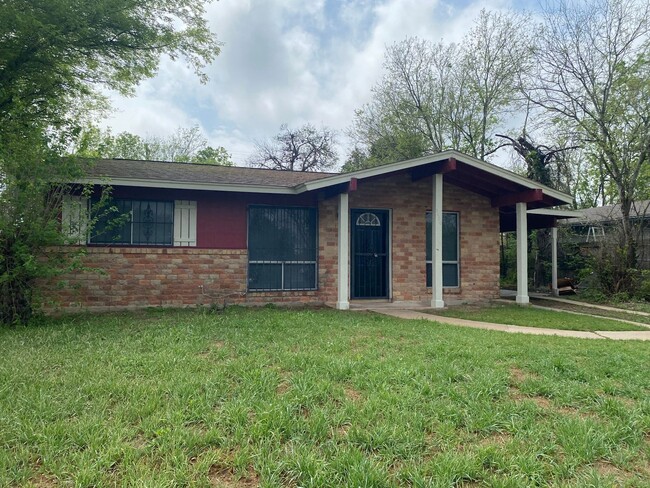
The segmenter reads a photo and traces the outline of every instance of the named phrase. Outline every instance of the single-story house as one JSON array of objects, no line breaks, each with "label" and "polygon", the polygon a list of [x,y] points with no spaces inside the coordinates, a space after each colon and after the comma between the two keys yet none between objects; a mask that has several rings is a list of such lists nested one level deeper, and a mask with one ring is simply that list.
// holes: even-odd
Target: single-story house
[{"label": "single-story house", "polygon": [[572,214],[553,208],[572,202],[571,196],[455,150],[438,154],[345,174],[297,172],[151,161],[100,160],[77,183],[93,186],[97,195],[103,185],[111,184],[113,203],[125,217],[116,224],[100,217],[91,233],[84,230],[90,201],[80,196],[70,197],[63,208],[62,221],[86,248],[85,265],[104,270],[72,273],[63,277],[63,286],[48,286],[46,294],[51,307],[99,310],[156,306],[190,306],[215,302],[246,303],[291,302],[327,304],[346,310],[353,301],[372,300],[443,307],[446,301],[472,301],[499,297],[499,232],[518,231],[518,303],[527,303],[527,229],[555,227],[557,220]]},{"label": "single-story house", "polygon": [[[564,237],[567,243],[578,244],[586,255],[603,244],[612,245],[612,239],[617,242],[617,233],[623,217],[620,204],[588,208],[580,210],[581,216],[566,219],[562,224],[571,230],[570,235]],[[638,266],[645,269],[650,269],[650,200],[640,200],[632,203],[629,218],[635,230],[638,258]]]}]

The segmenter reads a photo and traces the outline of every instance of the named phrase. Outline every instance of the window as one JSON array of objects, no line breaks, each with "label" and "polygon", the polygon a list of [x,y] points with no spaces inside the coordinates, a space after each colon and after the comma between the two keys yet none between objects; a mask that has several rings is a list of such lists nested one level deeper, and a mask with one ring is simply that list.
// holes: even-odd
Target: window
[{"label": "window", "polygon": [[362,214],[357,218],[356,225],[359,226],[371,226],[376,227],[381,226],[380,220],[376,214],[368,212]]},{"label": "window", "polygon": [[[442,234],[442,278],[444,287],[459,287],[459,237],[458,212],[443,212]],[[432,232],[432,216],[431,212],[426,212],[426,287],[432,287],[432,266],[431,262]]]},{"label": "window", "polygon": [[250,206],[249,210],[248,233],[249,266],[248,281],[248,289],[255,291],[278,290],[312,290],[317,288],[317,255],[318,251],[317,230],[317,212],[315,208],[255,206]]},{"label": "window", "polygon": [[123,199],[113,199],[109,205],[115,210],[106,209],[102,210],[88,242],[95,244],[159,245],[168,246],[173,245],[174,223],[174,201],[139,200]]}]

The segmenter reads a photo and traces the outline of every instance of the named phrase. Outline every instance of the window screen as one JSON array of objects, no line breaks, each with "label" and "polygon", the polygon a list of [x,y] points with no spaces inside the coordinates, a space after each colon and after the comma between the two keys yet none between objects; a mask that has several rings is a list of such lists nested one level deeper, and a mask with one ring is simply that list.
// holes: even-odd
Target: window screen
[{"label": "window screen", "polygon": [[[454,212],[443,212],[443,217],[442,228],[443,232],[442,239],[442,261],[443,287],[459,287],[459,243],[458,220],[458,213]],[[426,286],[431,288],[432,284],[431,246],[432,248],[432,216],[431,212],[426,212]]]},{"label": "window screen", "polygon": [[249,210],[248,233],[249,266],[248,285],[249,290],[308,290],[317,288],[317,212],[316,208],[250,206]]}]

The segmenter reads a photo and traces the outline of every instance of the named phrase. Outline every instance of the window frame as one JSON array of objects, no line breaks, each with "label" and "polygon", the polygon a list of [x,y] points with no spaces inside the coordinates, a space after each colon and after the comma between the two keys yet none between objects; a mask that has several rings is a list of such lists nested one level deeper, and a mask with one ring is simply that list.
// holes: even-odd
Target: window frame
[{"label": "window frame", "polygon": [[[446,260],[442,261],[443,266],[446,264],[456,264],[456,281],[457,285],[447,286],[443,285],[443,289],[459,289],[461,286],[461,268],[460,261],[461,263],[460,244],[460,211],[442,211],[443,214],[456,214],[456,260],[452,261]],[[426,289],[432,289],[432,284],[426,283],[426,267],[430,264],[432,268],[432,259],[426,259],[426,247],[425,250],[425,279]],[[426,232],[427,215],[432,215],[432,211],[426,211],[425,216],[425,247],[427,239]],[[433,218],[432,220],[432,226],[433,224]]]},{"label": "window frame", "polygon": [[[247,253],[248,257],[246,282],[247,286],[247,291],[253,293],[278,292],[311,291],[317,291],[319,284],[318,276],[319,246],[319,216],[318,207],[305,205],[299,206],[288,205],[252,204],[248,206],[246,226],[247,234]],[[256,208],[273,209],[279,210],[302,209],[313,211],[315,220],[314,225],[315,233],[314,242],[315,260],[251,260],[250,255],[250,222],[251,210]],[[251,288],[251,264],[256,265],[264,264],[281,265],[280,288]],[[314,265],[314,282],[313,287],[285,288],[285,269],[286,265]]]},{"label": "window frame", "polygon": [[[87,244],[93,246],[121,246],[144,247],[174,247],[175,211],[175,200],[148,199],[132,198],[112,198],[110,204],[112,206],[119,202],[131,202],[130,211],[114,216],[114,218],[118,218],[129,213],[130,237],[129,243],[123,240],[116,240],[108,242],[93,242],[94,232],[97,227],[97,224],[92,232],[88,234]],[[164,221],[156,225],[171,225],[171,233],[169,242],[165,243],[154,243],[134,242],[134,227],[133,212],[134,202],[141,202],[154,203],[171,204],[171,218],[170,222]],[[92,199],[88,199],[88,208],[89,216],[93,205],[96,201]],[[141,221],[137,223],[141,226]]]}]

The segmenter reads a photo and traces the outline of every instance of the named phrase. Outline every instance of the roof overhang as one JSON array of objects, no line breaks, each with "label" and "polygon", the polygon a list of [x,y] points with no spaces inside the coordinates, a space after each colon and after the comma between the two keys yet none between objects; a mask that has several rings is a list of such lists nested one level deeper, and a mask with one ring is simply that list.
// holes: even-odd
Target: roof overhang
[{"label": "roof overhang", "polygon": [[[527,226],[529,230],[557,227],[558,220],[565,219],[578,218],[583,216],[582,212],[569,210],[548,208],[540,208],[527,211]],[[512,212],[501,212],[500,227],[501,232],[511,232],[516,230],[516,215]]]},{"label": "roof overhang", "polygon": [[[527,190],[541,190],[543,195],[547,197],[547,201],[543,206],[570,204],[573,200],[571,196],[499,167],[465,154],[452,150],[448,150],[437,154],[348,173],[340,174],[317,180],[304,183],[297,186],[298,193],[305,191],[313,191],[348,182],[354,178],[360,181],[367,179],[394,173],[417,169],[421,173],[423,167],[439,165],[441,173],[447,173],[450,182],[459,186],[464,186],[471,191],[484,190],[488,183],[495,185],[502,182],[504,191],[500,194],[517,193]],[[468,169],[473,169],[471,182],[463,185],[463,181],[468,179],[461,173],[468,173]],[[454,161],[453,165],[443,165],[447,161]],[[511,189],[510,193],[507,188]]]},{"label": "roof overhang", "polygon": [[275,194],[295,194],[299,193],[295,188],[289,187],[266,185],[226,184],[203,183],[162,180],[126,178],[112,178],[83,178],[77,179],[74,183],[84,184],[138,187],[191,190],[215,191],[232,192],[256,193]]},{"label": "roof overhang", "polygon": [[514,203],[527,202],[529,209],[564,205],[572,202],[571,196],[494,165],[454,150],[448,150],[437,154],[362,170],[328,176],[292,186],[239,183],[224,183],[168,180],[151,178],[97,177],[79,179],[76,183],[89,184],[157,188],[292,195],[316,191],[322,191],[327,196],[356,189],[357,185],[373,179],[394,174],[410,174],[413,182],[437,174],[445,174],[445,182],[482,195],[490,199],[491,205],[498,208],[502,214],[514,211]]}]

